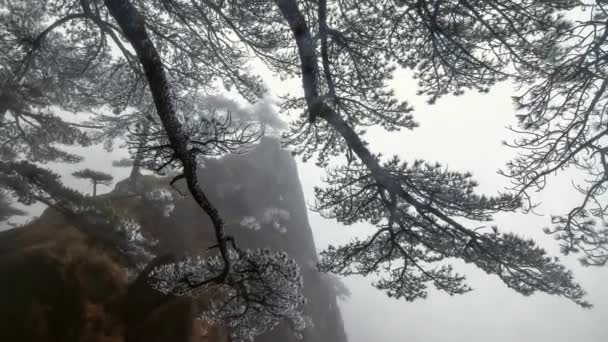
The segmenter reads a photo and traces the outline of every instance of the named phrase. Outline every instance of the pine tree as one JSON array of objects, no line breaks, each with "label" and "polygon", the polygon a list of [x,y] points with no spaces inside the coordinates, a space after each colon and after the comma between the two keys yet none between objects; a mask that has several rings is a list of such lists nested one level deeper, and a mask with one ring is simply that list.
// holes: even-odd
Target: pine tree
[{"label": "pine tree", "polygon": [[92,195],[95,196],[97,195],[97,185],[101,185],[110,186],[113,180],[113,176],[109,174],[89,169],[82,169],[71,174],[77,178],[89,180],[92,184],[93,188],[93,192]]},{"label": "pine tree", "polygon": [[513,181],[513,189],[522,195],[525,200],[526,209],[531,210],[537,205],[534,194],[543,189],[549,182],[549,177],[566,169],[575,170],[584,176],[584,181],[574,182],[574,190],[582,195],[581,203],[562,214],[553,214],[552,226],[545,231],[559,239],[563,253],[582,253],[581,262],[585,265],[605,265],[608,261],[608,210],[606,192],[608,184],[608,145],[606,141],[608,131],[606,127],[608,111],[608,78],[606,56],[608,52],[608,4],[604,1],[591,1],[582,6],[586,11],[585,17],[574,25],[570,24],[559,26],[559,39],[547,39],[547,45],[538,66],[527,66],[520,80],[522,90],[514,99],[518,112],[519,126],[511,130],[516,133],[516,140],[507,144],[520,152],[519,156],[510,162],[502,173]]}]

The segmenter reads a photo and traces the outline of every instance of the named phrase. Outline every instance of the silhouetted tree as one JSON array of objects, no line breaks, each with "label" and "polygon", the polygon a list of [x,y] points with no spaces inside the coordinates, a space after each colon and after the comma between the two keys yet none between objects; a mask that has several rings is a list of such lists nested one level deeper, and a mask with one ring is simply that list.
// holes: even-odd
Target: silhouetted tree
[{"label": "silhouetted tree", "polygon": [[[230,32],[240,39],[237,43],[223,35],[213,35],[214,41],[235,51],[249,48],[273,70],[287,76],[302,74],[304,98],[287,98],[283,103],[283,110],[299,110],[307,108],[286,137],[291,146],[306,159],[316,155],[323,166],[330,156],[347,154],[350,165],[329,174],[330,189],[318,191],[318,210],[346,224],[364,219],[379,226],[379,232],[366,241],[328,250],[321,265],[323,269],[345,274],[356,273],[368,274],[389,266],[388,278],[377,285],[397,296],[412,299],[426,295],[426,282],[452,293],[468,291],[462,276],[453,273],[450,267],[429,268],[429,264],[451,257],[461,258],[497,275],[513,288],[525,294],[538,290],[563,295],[585,305],[582,300],[583,292],[563,266],[545,256],[543,250],[517,236],[498,233],[488,227],[488,232],[470,229],[458,222],[454,217],[488,221],[494,212],[516,210],[519,206],[518,198],[509,195],[487,198],[473,194],[474,183],[467,174],[459,174],[418,162],[412,167],[396,159],[380,160],[380,156],[372,154],[361,139],[364,126],[380,125],[388,130],[415,127],[408,104],[397,102],[387,85],[394,69],[391,61],[416,69],[424,93],[431,94],[431,100],[449,92],[461,93],[466,87],[484,91],[495,82],[507,78],[509,67],[540,55],[542,42],[536,34],[540,30],[548,32],[562,24],[555,11],[574,7],[578,2],[540,3],[529,1],[518,1],[519,6],[505,6],[493,1],[462,6],[452,1],[429,3],[424,1],[392,2],[345,1],[334,3],[287,0],[266,3],[161,1],[168,17],[166,25],[173,32],[182,32],[182,25],[197,31],[207,27],[208,32]],[[139,10],[153,28],[156,13],[144,4]],[[168,39],[174,45],[179,45],[181,34]],[[192,33],[192,38],[205,40],[192,31],[184,31]],[[361,162],[352,161],[356,155]],[[511,17],[522,18],[514,22]]]},{"label": "silhouetted tree", "polygon": [[89,169],[82,169],[71,174],[77,178],[89,180],[93,186],[93,191],[92,195],[96,197],[97,191],[97,185],[101,185],[110,186],[113,180],[113,176],[109,174]]},{"label": "silhouetted tree", "polygon": [[52,109],[59,108],[68,112],[86,111],[100,104],[99,99],[103,91],[99,85],[103,84],[109,70],[104,68],[109,57],[106,50],[100,50],[91,44],[91,36],[81,35],[77,44],[69,41],[55,30],[72,19],[82,18],[81,14],[72,14],[49,24],[43,19],[48,17],[47,9],[40,1],[3,1],[1,5],[3,10],[0,14],[0,77],[0,152],[3,161],[20,157],[35,161],[50,161],[73,162],[79,161],[80,157],[61,149],[59,145],[87,145],[92,143],[85,131],[89,128],[61,117]]},{"label": "silhouetted tree", "polygon": [[285,110],[306,110],[287,136],[291,145],[306,158],[316,155],[322,165],[330,155],[347,154],[348,165],[329,169],[326,188],[316,189],[317,199],[316,209],[323,215],[347,224],[366,220],[379,228],[370,238],[337,247],[331,246],[322,253],[321,269],[345,275],[381,273],[382,277],[375,285],[392,296],[409,300],[426,297],[428,283],[450,294],[459,294],[470,290],[460,275],[444,262],[446,258],[459,258],[497,276],[513,289],[526,295],[538,291],[565,296],[585,307],[584,292],[573,280],[571,273],[532,242],[516,235],[500,233],[495,227],[468,228],[461,220],[490,221],[492,213],[516,210],[521,204],[517,197],[508,194],[490,198],[474,194],[475,183],[470,174],[448,171],[440,165],[418,161],[410,163],[373,154],[362,139],[364,126],[378,125],[390,131],[415,126],[409,113],[411,108],[395,99],[387,84],[397,64],[414,69],[422,94],[429,94],[431,103],[446,93],[460,94],[465,89],[484,91],[497,81],[507,78],[512,70],[535,61],[544,49],[544,39],[556,33],[563,24],[556,11],[575,7],[578,1],[540,2],[528,1],[474,1],[382,1],[299,2],[295,0],[276,0],[277,8],[292,34],[290,46],[296,48],[304,92],[304,97],[287,99],[284,103]]},{"label": "silhouetted tree", "polygon": [[535,206],[533,193],[542,190],[548,182],[548,177],[568,168],[575,169],[584,174],[584,180],[574,183],[574,190],[582,195],[581,203],[564,214],[552,216],[552,227],[546,229],[546,233],[553,234],[560,241],[563,253],[582,252],[581,262],[585,265],[605,265],[608,261],[608,203],[605,195],[608,184],[608,145],[605,140],[608,135],[608,80],[606,55],[608,51],[608,4],[604,1],[591,1],[582,6],[587,10],[577,22],[560,27],[558,39],[548,40],[547,56],[537,68],[526,68],[526,77],[522,78],[522,91],[515,99],[519,114],[519,127],[511,129],[518,134],[517,140],[509,144],[521,151],[520,156],[509,163],[503,173],[513,180],[514,188],[526,197],[527,210]]}]

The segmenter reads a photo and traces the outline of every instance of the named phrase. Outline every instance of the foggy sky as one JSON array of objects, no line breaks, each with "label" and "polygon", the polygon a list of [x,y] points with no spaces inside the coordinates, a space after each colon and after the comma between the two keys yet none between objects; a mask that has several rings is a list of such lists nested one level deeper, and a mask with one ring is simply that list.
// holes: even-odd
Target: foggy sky
[{"label": "foggy sky", "polygon": [[[560,258],[574,271],[577,279],[589,293],[588,300],[596,306],[590,310],[582,309],[566,299],[542,294],[525,297],[509,289],[496,276],[489,276],[472,266],[454,262],[455,269],[465,275],[474,291],[464,295],[453,297],[431,290],[428,299],[411,303],[390,298],[370,285],[371,279],[352,277],[344,279],[352,294],[351,298],[340,304],[345,325],[350,342],[382,341],[387,342],[511,342],[515,341],[546,342],[602,342],[608,339],[608,267],[582,268],[574,256]],[[402,72],[395,76],[394,85],[397,95],[415,105],[414,117],[422,126],[412,131],[390,133],[372,129],[366,138],[373,153],[381,152],[385,155],[397,154],[406,160],[421,158],[430,161],[438,161],[454,170],[471,171],[480,184],[479,191],[493,195],[509,183],[495,172],[514,155],[514,151],[502,145],[502,140],[511,140],[505,126],[516,123],[510,97],[514,92],[508,84],[500,84],[488,94],[467,93],[463,96],[442,98],[433,106],[425,105],[425,99],[415,95],[415,84],[407,74]],[[573,189],[568,175],[552,179],[546,190],[536,198],[544,202],[538,210],[543,216],[517,214],[497,214],[495,222],[501,230],[511,230],[533,238],[554,255],[558,255],[557,242],[542,232],[542,228],[549,224],[548,214],[562,212],[576,204],[580,197]],[[75,149],[87,157],[85,161],[75,165],[47,164],[54,170],[63,175],[66,184],[85,192],[90,190],[90,183],[70,177],[71,172],[87,167],[113,174],[116,181],[128,177],[129,169],[112,168],[111,161],[126,156],[126,152],[119,150],[108,156],[99,146]],[[372,232],[372,227],[362,224],[344,228],[334,221],[324,219],[309,211],[309,216],[318,251],[332,243],[348,242],[352,236],[364,236]],[[300,177],[307,202],[313,203],[313,186],[319,185],[323,172],[310,162],[305,164],[298,160]],[[301,93],[300,80],[280,81],[258,66],[263,74],[273,97],[286,93]],[[253,108],[260,109],[269,108],[270,102],[266,101]],[[99,187],[99,193],[110,191],[112,187]],[[278,126],[274,117],[262,117]]]}]

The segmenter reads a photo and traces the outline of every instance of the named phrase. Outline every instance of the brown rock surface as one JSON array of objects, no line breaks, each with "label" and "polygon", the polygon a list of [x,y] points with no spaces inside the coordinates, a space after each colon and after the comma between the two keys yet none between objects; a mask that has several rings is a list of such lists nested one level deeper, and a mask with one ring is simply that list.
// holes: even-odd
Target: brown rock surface
[{"label": "brown rock surface", "polygon": [[[140,279],[128,284],[126,273],[112,257],[89,241],[58,214],[48,209],[43,216],[27,226],[0,233],[0,341],[68,342],[72,341],[101,342],[222,342],[228,340],[225,329],[205,326],[194,318],[198,304],[188,298],[170,298],[155,291]],[[277,140],[265,139],[254,151],[244,156],[232,156],[206,161],[199,174],[203,186],[226,220],[228,232],[236,237],[242,247],[268,247],[285,250],[301,265],[304,278],[304,291],[308,299],[305,311],[312,324],[304,331],[304,342],[346,341],[333,287],[314,268],[316,252],[295,162],[287,152],[280,150]],[[199,253],[209,247],[211,239],[211,227],[207,216],[189,199],[176,195],[175,211],[167,218],[147,200],[129,198],[112,201],[114,207],[133,216],[140,222],[146,234],[158,240],[158,254],[171,253],[177,255]],[[297,341],[286,327],[280,326],[275,330],[260,337],[255,341]],[[264,222],[265,211],[278,209],[290,214],[282,222],[286,230],[280,229],[271,222]],[[167,184],[167,178],[143,177],[142,187],[147,191]],[[239,222],[246,216],[257,217],[261,228],[256,231],[244,228]],[[126,185],[120,182],[110,196],[123,193]]]}]

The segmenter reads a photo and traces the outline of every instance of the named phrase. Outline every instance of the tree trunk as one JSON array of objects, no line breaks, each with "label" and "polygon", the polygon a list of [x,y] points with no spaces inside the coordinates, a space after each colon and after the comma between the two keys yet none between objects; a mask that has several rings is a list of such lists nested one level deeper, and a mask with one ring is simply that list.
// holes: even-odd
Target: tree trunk
[{"label": "tree trunk", "polygon": [[141,167],[143,160],[143,154],[144,150],[143,149],[148,142],[147,135],[150,129],[150,121],[146,117],[142,118],[143,124],[142,131],[143,137],[139,144],[133,161],[133,166],[129,178],[132,182],[136,183],[141,175]]},{"label": "tree trunk", "polygon": [[431,213],[458,230],[464,233],[473,239],[477,238],[475,234],[438,209],[420,202],[401,187],[399,183],[381,166],[380,162],[370,151],[355,130],[330,106],[326,104],[319,94],[318,84],[317,80],[319,75],[317,52],[312,39],[312,35],[305,18],[299,9],[297,0],[277,0],[277,4],[290,28],[295,39],[300,58],[303,85],[307,106],[309,110],[310,121],[314,122],[315,118],[319,117],[326,121],[345,141],[348,146],[368,169],[376,180],[380,184],[393,195],[402,198],[411,205],[420,213]]},{"label": "tree trunk", "polygon": [[174,157],[180,160],[184,173],[175,179],[186,178],[189,191],[196,202],[208,215],[213,224],[216,241],[225,265],[223,272],[217,278],[220,282],[224,280],[230,270],[230,261],[228,255],[227,239],[224,229],[224,222],[215,206],[210,202],[201,188],[197,178],[198,166],[195,153],[188,146],[189,139],[177,117],[171,86],[167,79],[161,58],[147,32],[145,25],[145,19],[137,10],[129,0],[104,0],[104,3],[122,31],[123,35],[130,43],[136,53],[145,73],[158,115],[169,140],[170,145],[174,153]]}]

